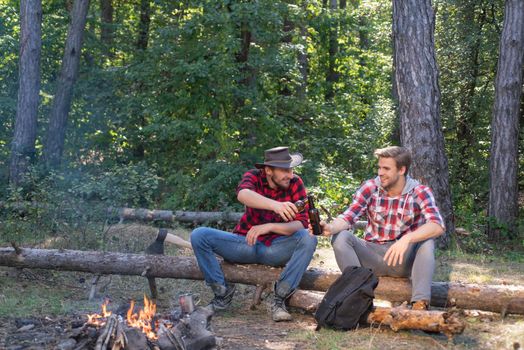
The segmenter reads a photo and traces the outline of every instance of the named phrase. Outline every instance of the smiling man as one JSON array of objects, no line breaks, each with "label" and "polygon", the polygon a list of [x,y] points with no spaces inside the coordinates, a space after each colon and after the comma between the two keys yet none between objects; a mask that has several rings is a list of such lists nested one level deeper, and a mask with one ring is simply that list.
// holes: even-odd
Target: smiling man
[{"label": "smiling man", "polygon": [[230,306],[235,290],[235,285],[226,282],[216,255],[223,257],[228,263],[261,264],[278,267],[285,266],[274,286],[274,298],[272,308],[272,320],[277,321],[288,321],[292,319],[285,306],[285,302],[294,292],[310,262],[316,247],[317,241],[316,237],[310,236],[307,229],[307,208],[300,213],[294,203],[306,199],[306,190],[301,179],[293,173],[293,168],[301,163],[303,159],[300,153],[290,154],[287,147],[277,147],[265,151],[265,162],[255,164],[256,168],[245,173],[237,188],[237,198],[245,207],[245,212],[232,233],[206,227],[196,228],[191,235],[191,243],[200,269],[204,275],[206,283],[210,286],[215,296],[209,305],[215,310],[222,310]]},{"label": "smiling man", "polygon": [[[423,310],[428,308],[431,296],[431,283],[435,265],[434,252],[434,239],[444,233],[444,224],[430,188],[421,184],[407,175],[411,161],[411,156],[408,150],[402,147],[393,146],[374,151],[378,161],[378,177],[364,182],[354,195],[352,203],[346,211],[329,224],[322,221],[323,235],[333,235],[332,242],[337,263],[342,272],[347,266],[362,266],[372,269],[377,276],[412,277],[412,294],[411,301],[413,309]],[[367,221],[364,239],[354,236],[352,228],[356,221],[365,214]]]}]

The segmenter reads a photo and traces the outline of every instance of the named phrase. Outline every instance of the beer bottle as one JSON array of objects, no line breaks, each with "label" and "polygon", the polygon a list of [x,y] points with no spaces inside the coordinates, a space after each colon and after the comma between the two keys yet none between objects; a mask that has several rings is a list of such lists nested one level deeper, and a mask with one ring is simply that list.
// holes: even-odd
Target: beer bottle
[{"label": "beer bottle", "polygon": [[322,230],[320,224],[320,218],[318,209],[315,208],[314,203],[313,197],[310,195],[308,195],[309,208],[308,212],[310,223],[312,227],[314,236],[315,235],[320,235],[322,234]]}]

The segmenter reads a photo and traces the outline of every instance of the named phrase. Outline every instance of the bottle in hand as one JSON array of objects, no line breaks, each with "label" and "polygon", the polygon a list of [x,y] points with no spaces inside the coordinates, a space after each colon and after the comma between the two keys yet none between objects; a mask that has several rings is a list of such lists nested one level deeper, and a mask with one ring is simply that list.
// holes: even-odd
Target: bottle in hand
[{"label": "bottle in hand", "polygon": [[309,208],[308,212],[310,224],[312,228],[314,236],[315,235],[321,235],[322,233],[321,227],[320,224],[320,218],[318,209],[315,208],[313,197],[310,195],[308,195]]}]

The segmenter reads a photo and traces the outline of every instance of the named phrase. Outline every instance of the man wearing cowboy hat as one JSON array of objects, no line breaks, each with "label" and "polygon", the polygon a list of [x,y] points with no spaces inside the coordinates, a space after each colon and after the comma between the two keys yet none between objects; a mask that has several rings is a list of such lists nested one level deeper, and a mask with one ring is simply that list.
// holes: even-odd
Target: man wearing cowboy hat
[{"label": "man wearing cowboy hat", "polygon": [[306,190],[300,177],[293,173],[293,168],[301,163],[304,157],[299,153],[290,154],[288,147],[277,147],[265,151],[265,162],[255,164],[256,168],[245,173],[237,188],[237,198],[245,207],[245,212],[232,233],[206,227],[196,228],[191,235],[191,243],[200,268],[207,284],[211,287],[215,296],[209,305],[215,310],[222,310],[230,306],[235,290],[235,285],[226,282],[215,253],[228,262],[246,264],[261,264],[278,267],[285,266],[274,286],[274,298],[271,310],[273,321],[288,321],[292,319],[285,306],[286,299],[290,297],[297,287],[315,251],[317,238],[308,234],[307,210],[299,212],[294,202],[306,198]]}]

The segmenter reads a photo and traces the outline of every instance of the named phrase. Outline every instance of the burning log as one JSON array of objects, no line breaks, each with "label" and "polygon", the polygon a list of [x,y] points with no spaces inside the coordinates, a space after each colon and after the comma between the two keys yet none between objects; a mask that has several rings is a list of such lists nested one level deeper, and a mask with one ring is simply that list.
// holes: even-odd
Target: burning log
[{"label": "burning log", "polygon": [[[244,213],[238,212],[205,212],[185,211],[153,210],[141,208],[116,208],[110,207],[107,211],[108,215],[112,217],[115,216],[119,218],[121,222],[125,220],[152,221],[163,221],[172,222],[177,221],[181,222],[198,223],[232,222],[238,222]],[[359,229],[366,227],[366,221],[358,221],[355,227]]]},{"label": "burning log", "polygon": [[117,325],[119,322],[116,315],[111,315],[107,320],[105,325],[99,337],[98,338],[94,349],[97,350],[106,350],[110,340],[114,335],[116,333],[116,329]]},{"label": "burning log", "polygon": [[[125,315],[114,314],[108,310],[108,301],[103,302],[101,313],[87,315],[88,321],[81,327],[71,332],[68,337],[78,339],[90,348],[97,350],[143,350],[147,349],[174,350],[202,350],[215,348],[218,340],[210,330],[213,312],[209,309],[200,307],[194,307],[192,295],[186,294],[180,300],[180,306],[167,315],[156,315],[156,304],[144,295],[144,307],[135,312],[135,304],[132,300]],[[87,338],[91,338],[92,332],[86,332],[87,329],[95,330],[96,343],[94,344]]]},{"label": "burning log", "polygon": [[[65,250],[50,250],[21,248],[21,253],[17,255],[13,248],[0,248],[0,266],[6,266],[22,268],[38,268],[87,272],[98,274],[141,275],[145,272],[146,277],[189,279],[202,281],[203,277],[194,257],[183,257],[148,255],[128,254],[121,253]],[[433,282],[431,305],[442,307],[454,306],[464,309],[475,309],[503,313],[524,314],[524,286],[508,285],[485,285],[444,282]],[[282,269],[258,265],[238,265],[223,263],[222,266],[226,279],[232,282],[254,285],[269,285],[277,279]],[[375,292],[377,298],[394,302],[401,302],[411,299],[411,285],[408,279],[384,277],[380,277],[378,286]],[[309,269],[304,275],[300,284],[300,289],[324,291],[340,276],[340,272],[331,270]]]},{"label": "burning log", "polygon": [[[389,326],[392,330],[397,331],[404,329],[414,329],[438,333],[443,333],[449,337],[455,334],[459,334],[463,332],[465,325],[459,318],[457,313],[452,313],[434,310],[430,311],[411,310],[403,306],[393,308],[377,307],[367,316],[367,323],[374,325],[381,324]],[[323,297],[324,293],[312,292],[309,291],[297,290],[289,300],[289,305],[295,307],[307,310],[313,312],[317,309]]]}]

